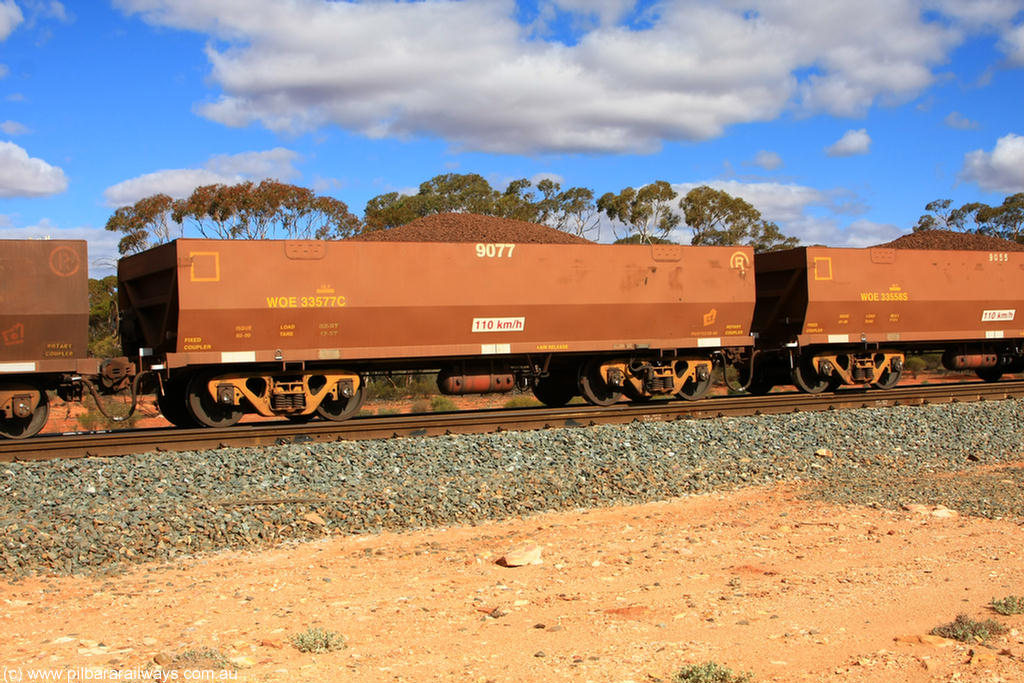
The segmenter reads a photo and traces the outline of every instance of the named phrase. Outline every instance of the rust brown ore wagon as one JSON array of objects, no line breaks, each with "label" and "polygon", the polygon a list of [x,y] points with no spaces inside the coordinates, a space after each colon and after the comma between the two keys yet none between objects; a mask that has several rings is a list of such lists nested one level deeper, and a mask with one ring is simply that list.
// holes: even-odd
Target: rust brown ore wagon
[{"label": "rust brown ore wagon", "polygon": [[97,360],[87,358],[88,311],[87,246],[86,241],[50,240],[1,240],[0,245],[0,437],[22,438],[34,435],[45,425],[48,414],[48,391],[67,387],[69,376],[78,373],[95,373],[98,366]]},{"label": "rust brown ore wagon", "polygon": [[[1024,251],[964,251],[875,248],[858,249],[807,247],[756,255],[757,301],[753,326],[758,335],[757,346],[765,351],[753,363],[752,391],[763,392],[775,384],[792,383],[811,393],[844,384],[858,383],[890,388],[898,381],[906,352],[942,351],[947,368],[976,370],[983,379],[996,380],[1004,373],[1024,370],[1021,347],[1024,336]],[[749,366],[740,374],[749,379]]]},{"label": "rust brown ore wagon", "polygon": [[172,422],[229,425],[247,411],[302,420],[317,414],[329,419],[344,419],[358,409],[366,374],[386,370],[437,369],[442,392],[474,393],[530,386],[544,403],[560,405],[579,393],[593,403],[611,402],[624,392],[639,399],[662,393],[697,398],[708,389],[714,350],[749,346],[754,302],[753,254],[749,248],[567,244],[179,240],[121,260],[119,270],[125,352],[143,353],[162,378],[161,407]]}]

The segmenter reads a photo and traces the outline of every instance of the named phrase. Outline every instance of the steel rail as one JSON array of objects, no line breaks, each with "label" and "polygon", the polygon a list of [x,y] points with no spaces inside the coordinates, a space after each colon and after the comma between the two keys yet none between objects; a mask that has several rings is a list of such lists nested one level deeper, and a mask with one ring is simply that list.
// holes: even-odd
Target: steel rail
[{"label": "steel rail", "polygon": [[989,383],[977,382],[918,385],[882,390],[847,389],[815,395],[795,392],[775,393],[764,396],[736,395],[715,397],[693,402],[679,400],[615,404],[608,407],[572,405],[557,409],[547,408],[492,409],[425,414],[356,417],[344,422],[317,421],[303,424],[284,422],[246,423],[222,430],[202,428],[156,428],[116,431],[46,435],[23,440],[0,441],[0,462],[125,455],[150,451],[204,450],[232,446],[270,446],[299,443],[524,430],[630,423],[636,421],[663,421],[875,407],[1001,400],[1024,397],[1024,380]]}]

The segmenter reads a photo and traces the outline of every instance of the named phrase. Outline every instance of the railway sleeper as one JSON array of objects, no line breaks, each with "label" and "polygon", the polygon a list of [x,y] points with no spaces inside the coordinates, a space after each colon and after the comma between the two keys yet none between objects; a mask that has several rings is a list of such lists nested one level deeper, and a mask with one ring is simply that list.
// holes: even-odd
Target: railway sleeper
[{"label": "railway sleeper", "polygon": [[349,400],[361,394],[362,380],[358,374],[345,371],[332,370],[323,372],[307,372],[297,375],[293,372],[279,374],[256,371],[227,375],[215,375],[206,380],[206,390],[217,405],[224,407],[238,407],[248,412],[254,412],[266,417],[283,416],[291,417],[312,416],[325,401],[334,404]]}]

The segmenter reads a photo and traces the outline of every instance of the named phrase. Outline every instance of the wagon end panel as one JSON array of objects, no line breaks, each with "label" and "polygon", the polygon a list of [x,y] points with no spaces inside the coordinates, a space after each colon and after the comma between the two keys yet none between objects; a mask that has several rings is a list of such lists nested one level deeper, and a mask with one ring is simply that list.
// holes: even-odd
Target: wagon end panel
[{"label": "wagon end panel", "polygon": [[121,312],[121,334],[123,351],[130,356],[137,355],[142,348],[152,349],[157,353],[174,352],[177,342],[178,306],[178,279],[179,263],[187,259],[183,239],[158,246],[144,252],[121,259],[118,269],[118,293]]},{"label": "wagon end panel", "polygon": [[79,360],[88,355],[88,273],[87,242],[74,240],[2,240],[0,244],[0,370],[7,372],[52,372],[75,371]]},{"label": "wagon end panel", "polygon": [[816,277],[815,263],[807,256],[807,248],[797,248],[775,252],[761,253],[755,256],[756,276],[756,304],[753,321],[753,328],[761,343],[770,346],[784,345],[795,341],[803,331],[808,301],[808,277]]}]

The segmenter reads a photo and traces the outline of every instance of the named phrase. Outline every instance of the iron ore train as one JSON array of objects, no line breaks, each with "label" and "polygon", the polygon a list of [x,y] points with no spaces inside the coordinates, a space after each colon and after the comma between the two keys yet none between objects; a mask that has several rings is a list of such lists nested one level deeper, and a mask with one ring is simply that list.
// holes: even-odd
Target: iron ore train
[{"label": "iron ore train", "polygon": [[747,247],[508,243],[328,241],[249,241],[180,239],[119,260],[118,289],[124,357],[101,360],[87,357],[86,244],[78,241],[0,241],[0,435],[10,438],[32,437],[47,423],[49,391],[71,401],[89,393],[152,390],[163,415],[176,426],[231,426],[248,412],[301,422],[316,417],[342,421],[359,411],[369,374],[437,370],[439,391],[453,395],[530,389],[543,404],[559,406],[578,396],[596,405],[672,396],[695,401],[709,392],[714,366],[735,367],[740,387],[757,394],[788,383],[810,394],[856,384],[886,389],[898,384],[908,352],[941,352],[947,369],[975,371],[985,381],[1024,371],[1024,323],[1016,314],[1024,308],[1024,252],[805,247],[756,255]]}]

